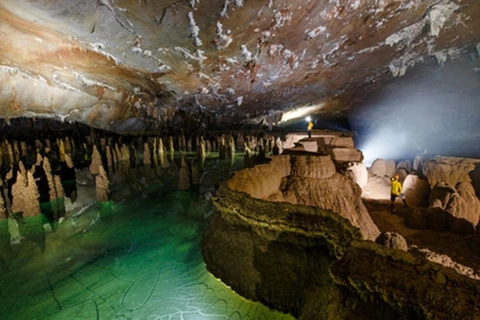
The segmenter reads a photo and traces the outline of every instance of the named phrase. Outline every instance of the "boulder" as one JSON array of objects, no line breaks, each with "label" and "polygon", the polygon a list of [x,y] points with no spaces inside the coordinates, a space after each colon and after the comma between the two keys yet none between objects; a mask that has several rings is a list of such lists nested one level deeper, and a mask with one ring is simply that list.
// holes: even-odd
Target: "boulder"
[{"label": "boulder", "polygon": [[334,175],[336,172],[335,166],[330,156],[326,155],[319,155],[317,156],[291,156],[291,175],[302,177],[322,179],[328,178]]},{"label": "boulder", "polygon": [[408,205],[412,207],[428,207],[429,203],[430,186],[427,180],[420,178],[416,175],[410,173],[406,178],[403,184],[403,191],[405,195],[405,199]]},{"label": "boulder", "polygon": [[370,172],[372,176],[376,176],[383,177],[386,175],[387,175],[387,169],[385,160],[379,158],[375,160],[369,169]]},{"label": "boulder", "polygon": [[244,192],[255,198],[265,199],[277,192],[280,188],[282,178],[288,176],[290,173],[290,156],[274,156],[269,164],[263,164],[236,172],[227,182],[228,187],[233,190]]},{"label": "boulder", "polygon": [[427,161],[423,167],[423,174],[427,177],[431,187],[435,186],[438,182],[443,182],[454,187],[459,182],[471,182],[470,173],[475,170],[477,164],[480,163],[480,160],[476,159],[455,158],[447,157],[437,157],[428,161]]},{"label": "boulder", "polygon": [[363,160],[363,153],[359,150],[354,148],[350,148],[334,147],[335,148],[330,148],[327,152],[332,158],[334,161],[341,162],[362,162]]},{"label": "boulder", "polygon": [[395,175],[398,175],[399,179],[399,182],[403,184],[403,183],[408,175],[409,174],[407,170],[403,168],[401,168],[396,170]]},{"label": "boulder", "polygon": [[388,160],[386,160],[385,163],[386,170],[385,175],[389,177],[390,179],[395,174],[396,168],[396,164],[394,160],[390,159]]},{"label": "boulder", "polygon": [[444,209],[450,200],[451,196],[456,193],[456,190],[452,187],[444,183],[440,182],[431,190],[429,197],[429,203],[430,207],[439,207],[443,209]]},{"label": "boulder", "polygon": [[345,148],[355,148],[354,142],[352,137],[327,136],[323,136],[316,139],[318,143],[319,146],[342,147]]},{"label": "boulder", "polygon": [[381,245],[389,248],[401,250],[406,251],[408,251],[408,246],[407,242],[403,236],[395,232],[384,232],[379,235],[375,242]]},{"label": "boulder", "polygon": [[374,241],[380,233],[380,231],[371,218],[361,199],[361,191],[360,187],[346,176],[337,173],[328,179],[319,179],[291,176],[288,181],[286,189],[283,193],[285,201],[295,204],[300,204],[317,207],[325,210],[329,210],[349,220],[352,225],[358,227],[364,239],[370,240]]},{"label": "boulder", "polygon": [[366,185],[368,181],[368,172],[364,164],[362,163],[356,162],[352,162],[348,164],[346,171],[347,175],[356,183],[363,189]]},{"label": "boulder", "polygon": [[397,166],[397,169],[404,169],[409,172],[412,170],[412,161],[408,159],[406,160],[400,161]]}]

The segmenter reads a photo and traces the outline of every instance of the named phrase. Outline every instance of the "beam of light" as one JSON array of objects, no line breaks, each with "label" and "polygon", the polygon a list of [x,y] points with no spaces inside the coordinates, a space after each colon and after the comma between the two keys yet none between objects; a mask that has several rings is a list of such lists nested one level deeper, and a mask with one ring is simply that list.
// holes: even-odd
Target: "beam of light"
[{"label": "beam of light", "polygon": [[280,123],[284,123],[293,120],[303,118],[309,115],[319,111],[324,105],[324,103],[323,103],[318,104],[305,106],[299,106],[297,107],[293,110],[284,112],[281,119]]},{"label": "beam of light", "polygon": [[413,158],[418,154],[422,154],[467,157],[480,157],[480,113],[478,108],[480,104],[480,77],[473,71],[472,67],[478,65],[478,61],[463,60],[447,63],[441,68],[426,66],[415,74],[391,81],[382,91],[371,97],[350,116],[350,126],[358,134],[356,145],[364,153],[364,163],[368,166],[377,158],[400,160]]}]

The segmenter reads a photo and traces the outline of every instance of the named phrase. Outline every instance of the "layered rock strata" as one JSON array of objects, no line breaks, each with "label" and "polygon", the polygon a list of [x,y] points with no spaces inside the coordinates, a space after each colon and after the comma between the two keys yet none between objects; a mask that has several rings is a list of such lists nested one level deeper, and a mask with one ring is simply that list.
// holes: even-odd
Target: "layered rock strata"
[{"label": "layered rock strata", "polygon": [[439,265],[406,252],[384,247],[370,241],[363,241],[361,233],[348,220],[329,210],[308,206],[268,200],[293,172],[288,156],[273,158],[271,163],[244,170],[222,185],[218,191],[215,203],[218,212],[212,219],[202,238],[202,250],[208,270],[245,297],[261,302],[273,308],[287,312],[301,319],[446,319],[453,315],[458,319],[475,319],[480,316],[480,305],[477,298],[480,293],[480,283]]}]

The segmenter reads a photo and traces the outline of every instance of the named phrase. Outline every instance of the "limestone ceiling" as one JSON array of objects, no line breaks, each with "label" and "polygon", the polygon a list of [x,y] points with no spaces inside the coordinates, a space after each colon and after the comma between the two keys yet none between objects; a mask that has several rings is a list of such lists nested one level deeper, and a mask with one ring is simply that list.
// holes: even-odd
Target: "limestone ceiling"
[{"label": "limestone ceiling", "polygon": [[327,114],[343,114],[347,112],[351,95],[405,73],[416,64],[435,58],[440,65],[467,55],[477,60],[480,53],[480,2],[476,0],[411,0],[407,1],[369,0],[342,1],[282,0],[178,0],[174,1],[132,0],[0,0],[0,33],[2,44],[0,48],[0,115],[4,118],[24,116],[33,117],[50,117],[70,121],[77,121],[112,130],[143,130],[163,120],[171,120],[177,110],[182,109],[200,119],[201,114],[207,112],[221,121],[277,121],[290,110],[308,106],[308,112]]}]

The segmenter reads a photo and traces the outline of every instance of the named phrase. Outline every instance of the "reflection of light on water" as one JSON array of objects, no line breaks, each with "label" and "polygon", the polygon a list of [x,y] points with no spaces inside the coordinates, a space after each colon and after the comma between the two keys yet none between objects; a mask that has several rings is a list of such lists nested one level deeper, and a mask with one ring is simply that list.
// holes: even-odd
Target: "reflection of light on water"
[{"label": "reflection of light on water", "polygon": [[283,113],[281,122],[279,123],[283,123],[292,120],[305,117],[306,116],[320,110],[323,107],[324,103],[308,106],[301,106],[295,107],[295,110],[287,111]]}]

